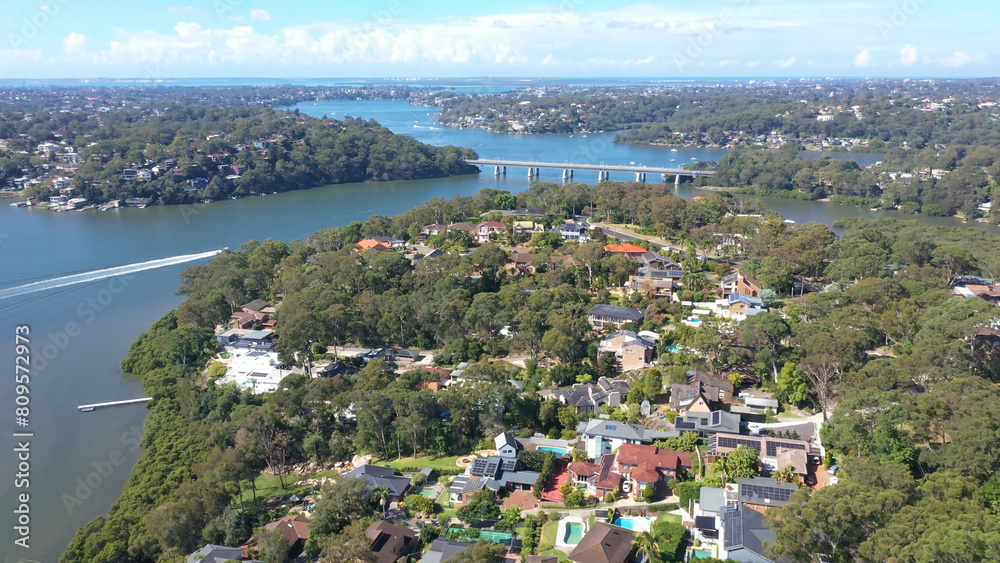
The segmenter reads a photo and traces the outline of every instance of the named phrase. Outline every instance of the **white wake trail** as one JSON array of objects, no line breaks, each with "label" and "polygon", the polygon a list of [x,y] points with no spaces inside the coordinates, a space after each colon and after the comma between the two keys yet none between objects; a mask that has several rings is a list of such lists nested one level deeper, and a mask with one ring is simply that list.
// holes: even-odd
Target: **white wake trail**
[{"label": "white wake trail", "polygon": [[0,300],[68,286],[96,281],[107,278],[131,274],[147,270],[175,265],[211,257],[219,254],[223,250],[217,250],[198,254],[184,255],[98,270],[35,282],[6,289],[0,289]]}]

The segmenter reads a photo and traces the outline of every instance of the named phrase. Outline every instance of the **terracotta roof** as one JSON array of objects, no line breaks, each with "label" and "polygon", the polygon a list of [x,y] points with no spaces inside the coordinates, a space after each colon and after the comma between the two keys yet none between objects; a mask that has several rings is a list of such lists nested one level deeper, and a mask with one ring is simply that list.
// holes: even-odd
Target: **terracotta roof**
[{"label": "terracotta roof", "polygon": [[623,465],[636,466],[631,473],[634,479],[644,482],[653,482],[658,480],[660,469],[668,469],[677,471],[684,467],[692,467],[692,454],[688,452],[681,452],[661,449],[654,446],[639,444],[623,444],[618,451],[617,460],[619,466]]},{"label": "terracotta roof", "polygon": [[596,475],[601,468],[595,463],[585,461],[573,462],[569,469],[574,474],[578,476],[587,476]]},{"label": "terracotta roof", "polygon": [[377,250],[388,250],[392,247],[390,245],[384,242],[373,239],[365,239],[358,242],[354,247],[361,250],[368,250],[372,249]]},{"label": "terracotta roof", "polygon": [[596,522],[568,557],[570,561],[581,563],[625,563],[632,551],[633,532],[627,529],[601,522]]},{"label": "terracotta roof", "polygon": [[648,251],[646,248],[632,243],[621,243],[619,244],[607,245],[604,247],[607,252],[615,253],[642,254]]}]

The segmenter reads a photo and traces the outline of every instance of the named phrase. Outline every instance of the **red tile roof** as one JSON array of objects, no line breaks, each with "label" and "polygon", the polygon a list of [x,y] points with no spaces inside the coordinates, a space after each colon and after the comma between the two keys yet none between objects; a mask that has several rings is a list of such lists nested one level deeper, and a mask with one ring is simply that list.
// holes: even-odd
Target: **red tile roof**
[{"label": "red tile roof", "polygon": [[631,471],[632,479],[646,483],[658,481],[659,470],[671,470],[675,472],[683,468],[692,466],[692,454],[688,452],[681,452],[661,449],[654,446],[639,444],[623,444],[618,451],[617,462],[619,466],[626,465],[636,467]]},{"label": "red tile roof", "polygon": [[621,243],[619,244],[607,245],[604,247],[607,252],[615,253],[638,254],[642,254],[648,251],[647,249],[638,245],[630,243]]}]

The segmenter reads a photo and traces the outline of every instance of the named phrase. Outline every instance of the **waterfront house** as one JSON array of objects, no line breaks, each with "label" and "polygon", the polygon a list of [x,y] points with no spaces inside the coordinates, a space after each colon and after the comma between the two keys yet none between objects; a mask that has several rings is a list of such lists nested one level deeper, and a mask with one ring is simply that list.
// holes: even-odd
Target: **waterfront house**
[{"label": "waterfront house", "polygon": [[400,248],[406,245],[404,240],[393,237],[383,236],[377,236],[370,239],[375,241],[380,242],[387,245],[391,248]]},{"label": "waterfront house", "polygon": [[387,251],[392,248],[389,243],[383,242],[374,238],[364,239],[355,244],[355,251],[362,252],[370,250],[379,251]]},{"label": "waterfront house", "polygon": [[446,234],[448,230],[447,226],[436,223],[424,226],[421,230],[421,235],[428,236],[433,236],[442,235]]},{"label": "waterfront house", "polygon": [[557,235],[564,241],[574,241],[583,243],[591,241],[590,231],[587,225],[577,222],[570,222],[554,227],[550,232]]},{"label": "waterfront house", "polygon": [[514,232],[517,234],[527,234],[532,235],[544,232],[544,225],[528,220],[524,221],[514,221],[513,226]]},{"label": "waterfront house", "polygon": [[640,324],[644,317],[644,312],[633,308],[615,305],[605,304],[599,304],[587,311],[587,318],[588,322],[594,329],[599,330],[609,327],[620,329],[625,323],[632,322]]}]

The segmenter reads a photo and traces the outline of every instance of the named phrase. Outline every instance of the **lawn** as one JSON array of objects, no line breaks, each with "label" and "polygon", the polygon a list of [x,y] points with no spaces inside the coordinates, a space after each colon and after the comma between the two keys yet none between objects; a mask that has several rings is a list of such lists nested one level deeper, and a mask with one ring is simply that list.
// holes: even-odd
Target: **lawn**
[{"label": "lawn", "polygon": [[[313,485],[303,484],[295,485],[294,482],[309,479],[318,479],[325,476],[335,478],[340,475],[335,471],[328,471],[312,475],[296,476],[289,475],[285,478],[288,488],[282,488],[278,477],[264,472],[255,479],[256,489],[256,499],[261,500],[271,498],[287,498],[293,495],[305,496],[311,489]],[[244,488],[242,495],[243,502],[252,502],[255,493],[249,488]]]},{"label": "lawn", "polygon": [[420,468],[429,467],[435,469],[458,469],[457,460],[464,456],[435,457],[427,456],[422,457],[407,457],[389,461],[371,462],[374,463],[383,463],[396,469],[411,468]]},{"label": "lawn", "polygon": [[805,418],[791,411],[783,411],[777,415],[778,418],[791,419],[800,419]]},{"label": "lawn", "polygon": [[678,514],[666,513],[661,513],[657,519],[662,519],[667,522],[670,522],[678,524],[682,524],[683,522],[682,516]]},{"label": "lawn", "polygon": [[539,542],[539,549],[549,549],[555,546],[558,527],[558,521],[549,521],[543,525]]},{"label": "lawn", "polygon": [[556,556],[560,563],[568,560],[567,554],[560,550],[553,548],[551,549],[542,550],[538,552],[539,555]]}]

